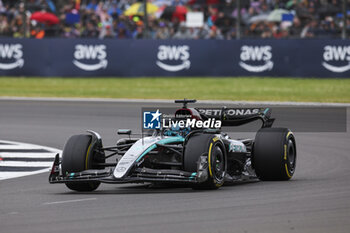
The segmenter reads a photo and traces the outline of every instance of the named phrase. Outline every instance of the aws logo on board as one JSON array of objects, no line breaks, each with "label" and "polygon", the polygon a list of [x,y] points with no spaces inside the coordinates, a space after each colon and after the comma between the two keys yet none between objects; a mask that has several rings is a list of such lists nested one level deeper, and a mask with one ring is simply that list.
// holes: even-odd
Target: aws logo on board
[{"label": "aws logo on board", "polygon": [[106,68],[108,64],[106,46],[102,44],[100,45],[85,45],[79,44],[75,46],[75,48],[73,64],[79,68],[86,71],[93,71]]},{"label": "aws logo on board", "polygon": [[272,47],[267,45],[268,46],[251,46],[245,45],[241,47],[240,60],[239,65],[244,69],[250,72],[258,73],[261,72],[268,71],[272,70],[274,64],[272,60]]},{"label": "aws logo on board", "polygon": [[11,70],[17,68],[22,68],[24,64],[23,53],[23,48],[21,44],[0,44],[0,70]]},{"label": "aws logo on board", "polygon": [[347,71],[350,70],[350,46],[334,46],[328,45],[324,47],[323,59],[325,60],[322,63],[323,67],[330,71],[337,73],[342,73]]},{"label": "aws logo on board", "polygon": [[157,66],[158,66],[164,70],[172,72],[175,72],[190,68],[191,64],[190,59],[189,61],[190,55],[190,47],[186,45],[176,46],[160,45],[158,48],[157,60],[156,62]]}]

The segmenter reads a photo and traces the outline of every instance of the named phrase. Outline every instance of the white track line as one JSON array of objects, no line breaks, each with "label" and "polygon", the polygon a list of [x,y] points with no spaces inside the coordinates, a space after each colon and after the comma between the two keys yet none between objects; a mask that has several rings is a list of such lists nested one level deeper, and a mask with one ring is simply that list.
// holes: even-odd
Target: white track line
[{"label": "white track line", "polygon": [[[53,159],[57,153],[61,153],[61,151],[55,148],[25,143],[10,141],[0,140],[0,143],[7,143],[11,145],[0,144],[0,150],[22,150],[27,152],[0,152],[0,180],[10,179],[20,177],[42,173],[47,172],[50,170],[53,162],[45,161],[35,161],[36,157],[37,159],[48,158]],[[18,167],[24,169],[28,167],[46,167],[40,170],[32,171],[1,171],[1,167]],[[22,158],[25,160],[11,161],[6,161],[6,158]],[[35,149],[39,149],[48,151],[50,152],[30,152]],[[26,161],[27,157],[35,160],[33,161]]]},{"label": "white track line", "polygon": [[[34,97],[11,97],[5,96],[0,98],[0,100],[7,100],[34,101],[38,101],[61,102],[103,102],[126,103],[140,103],[144,104],[151,103],[166,103],[173,104],[175,100],[153,99],[123,99],[101,98],[66,98]],[[350,107],[350,103],[338,103],[306,102],[291,102],[269,101],[241,101],[219,100],[198,100],[197,103],[202,104],[224,104],[247,105],[258,105],[281,106],[305,106],[326,107]]]},{"label": "white track line", "polygon": [[1,143],[8,143],[13,145],[0,145],[0,149],[4,149],[14,147],[14,149],[19,149],[23,148],[32,149],[44,149],[55,153],[59,153],[62,151],[55,148],[44,146],[27,143],[12,141],[4,140],[0,140]]},{"label": "white track line", "polygon": [[21,161],[1,161],[0,159],[0,168],[1,166],[12,167],[51,167],[53,163],[53,161],[51,162],[43,162]]},{"label": "white track line", "polygon": [[52,168],[47,168],[35,171],[27,172],[0,172],[0,181],[3,180],[5,180],[15,178],[26,176],[37,174],[43,173],[46,172],[50,172],[48,171]]},{"label": "white track line", "polygon": [[15,153],[9,152],[0,152],[0,158],[18,158],[16,157],[25,158],[54,158],[57,153],[61,153],[60,152],[54,153],[55,152],[45,153],[29,153],[13,152]]},{"label": "white track line", "polygon": [[43,205],[47,205],[60,204],[68,203],[79,202],[86,201],[95,200],[98,198],[84,198],[86,199],[81,199],[69,200],[63,201],[49,202],[43,203]]},{"label": "white track line", "polygon": [[[28,150],[43,149],[43,147],[35,145],[28,144],[22,143],[24,144],[20,144],[6,145],[0,144],[0,150],[7,149],[11,150],[15,149]],[[5,141],[0,141],[3,142]]]}]

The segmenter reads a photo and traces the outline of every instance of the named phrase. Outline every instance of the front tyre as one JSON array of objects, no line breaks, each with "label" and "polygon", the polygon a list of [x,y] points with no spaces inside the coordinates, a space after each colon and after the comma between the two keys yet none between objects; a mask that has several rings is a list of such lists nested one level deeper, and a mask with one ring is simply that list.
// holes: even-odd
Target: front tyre
[{"label": "front tyre", "polygon": [[[75,135],[70,137],[66,143],[63,150],[62,157],[62,170],[63,176],[67,176],[70,173],[76,172],[80,172],[91,168],[94,153],[94,149],[92,143],[92,135]],[[98,188],[101,182],[95,181],[90,181],[88,182],[66,182],[65,185],[70,189],[76,191],[92,191]]]},{"label": "front tyre", "polygon": [[184,153],[184,170],[190,172],[199,172],[200,163],[203,163],[203,158],[205,161],[204,171],[206,179],[199,184],[193,187],[195,189],[217,189],[223,185],[226,173],[227,162],[224,144],[222,142],[217,136],[210,134],[195,134],[189,138],[185,146]]},{"label": "front tyre", "polygon": [[253,150],[253,165],[255,169],[256,174],[260,180],[287,180],[291,179],[294,174],[296,165],[296,143],[295,138],[293,134],[289,129],[283,128],[263,128],[258,131],[256,135]]}]

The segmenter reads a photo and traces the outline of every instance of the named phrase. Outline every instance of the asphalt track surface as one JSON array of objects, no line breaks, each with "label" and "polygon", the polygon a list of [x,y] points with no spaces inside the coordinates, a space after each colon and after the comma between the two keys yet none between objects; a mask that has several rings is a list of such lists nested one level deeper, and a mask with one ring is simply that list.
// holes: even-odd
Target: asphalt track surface
[{"label": "asphalt track surface", "polygon": [[[350,137],[349,133],[297,133],[298,157],[296,173],[292,180],[287,182],[257,182],[238,184],[227,186],[215,191],[195,191],[185,187],[169,188],[163,187],[153,188],[143,185],[113,185],[103,184],[97,191],[90,193],[77,193],[69,191],[63,184],[50,185],[47,173],[0,181],[0,233],[30,232],[36,233],[45,232],[146,232],[150,233],[183,232],[191,233],[258,232],[345,232],[350,232]],[[117,138],[115,134],[117,128],[140,129],[140,103],[61,102],[0,100],[0,139],[32,143],[61,149],[69,136],[90,129],[100,132],[106,145],[114,143]],[[292,123],[294,119],[286,117],[285,121]],[[254,133],[244,133],[243,136],[254,136]],[[347,120],[348,126],[350,121],[348,116]]]}]

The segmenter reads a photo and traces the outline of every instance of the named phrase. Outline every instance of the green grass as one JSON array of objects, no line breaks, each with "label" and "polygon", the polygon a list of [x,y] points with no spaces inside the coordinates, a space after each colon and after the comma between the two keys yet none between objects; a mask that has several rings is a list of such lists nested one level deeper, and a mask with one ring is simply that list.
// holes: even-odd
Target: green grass
[{"label": "green grass", "polygon": [[296,101],[319,102],[350,102],[350,79],[327,79],[271,78],[171,78],[24,78],[4,77],[0,79],[0,96],[44,97],[79,97],[102,98],[123,98],[146,99],[169,99],[190,98],[203,99],[224,100],[277,101]]}]

